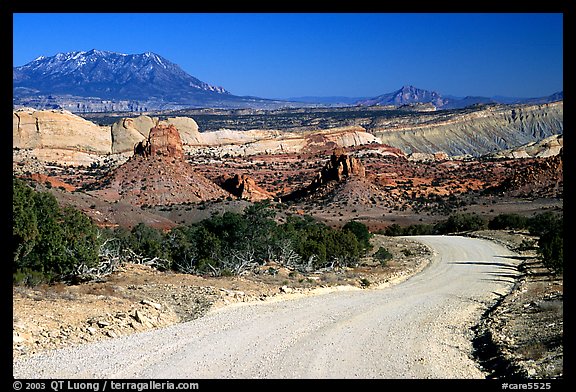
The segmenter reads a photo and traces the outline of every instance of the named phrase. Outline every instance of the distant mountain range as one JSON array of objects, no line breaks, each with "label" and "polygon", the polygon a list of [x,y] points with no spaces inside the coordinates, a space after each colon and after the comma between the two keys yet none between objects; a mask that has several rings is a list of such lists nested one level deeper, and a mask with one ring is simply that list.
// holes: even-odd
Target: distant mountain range
[{"label": "distant mountain range", "polygon": [[400,89],[390,93],[384,94],[365,100],[358,101],[356,105],[369,106],[377,105],[384,106],[388,105],[399,106],[410,104],[423,103],[431,103],[436,107],[441,107],[445,105],[446,101],[437,92],[420,89],[412,86],[404,86]]},{"label": "distant mountain range", "polygon": [[76,112],[121,111],[143,111],[207,107],[218,108],[245,108],[272,109],[282,107],[315,106],[391,106],[398,107],[407,105],[430,104],[437,109],[447,109],[460,108],[476,104],[503,103],[535,103],[550,102],[563,99],[563,92],[540,98],[521,99],[501,97],[443,97],[439,93],[410,86],[405,86],[396,91],[369,98],[335,97],[304,97],[282,100],[233,95],[223,87],[210,85],[188,74],[177,65],[154,53],[124,54],[93,49],[89,51],[77,51],[57,54],[49,57],[42,56],[25,65],[13,68],[13,106],[27,106],[39,109],[61,108]]},{"label": "distant mountain range", "polygon": [[277,105],[276,101],[254,97],[242,97],[233,95],[222,87],[210,85],[188,74],[177,65],[153,52],[132,55],[94,49],[89,51],[78,51],[58,54],[50,57],[42,56],[23,66],[13,68],[13,99],[15,105],[38,107],[60,107],[74,111],[132,110],[136,111],[196,107],[249,107],[256,105],[264,107]]},{"label": "distant mountain range", "polygon": [[212,86],[189,75],[177,65],[156,54],[149,52],[141,54],[129,55],[106,51],[91,50],[62,53],[49,57],[42,56],[23,66],[14,68],[13,77],[15,88],[19,91],[27,89],[37,90],[42,93],[59,94],[68,94],[82,96],[95,96],[105,99],[114,99],[118,98],[140,100],[152,97],[160,97],[176,101],[187,96],[221,94],[231,94],[223,88]]},{"label": "distant mountain range", "polygon": [[404,86],[398,90],[374,97],[359,97],[355,98],[347,97],[301,97],[289,98],[293,101],[331,105],[336,105],[341,104],[359,106],[381,106],[400,107],[413,105],[417,108],[420,104],[431,104],[438,109],[456,109],[481,104],[511,104],[544,103],[563,100],[563,92],[558,92],[549,96],[532,98],[523,98],[496,96],[492,97],[473,96],[459,97],[447,95],[443,96],[436,92],[417,88],[413,86]]}]

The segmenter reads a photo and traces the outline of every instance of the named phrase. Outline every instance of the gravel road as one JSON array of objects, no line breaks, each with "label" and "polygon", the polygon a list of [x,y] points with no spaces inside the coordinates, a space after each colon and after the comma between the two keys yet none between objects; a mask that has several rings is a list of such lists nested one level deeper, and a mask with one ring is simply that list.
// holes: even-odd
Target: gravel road
[{"label": "gravel road", "polygon": [[484,374],[472,358],[472,326],[478,323],[482,313],[500,297],[511,290],[516,276],[518,260],[505,248],[487,240],[453,236],[423,236],[410,238],[419,240],[433,248],[436,254],[428,267],[404,282],[387,288],[347,290],[283,300],[245,303],[213,310],[202,318],[165,328],[71,348],[53,351],[14,361],[13,372],[15,378],[180,378],[415,378],[485,378]]}]

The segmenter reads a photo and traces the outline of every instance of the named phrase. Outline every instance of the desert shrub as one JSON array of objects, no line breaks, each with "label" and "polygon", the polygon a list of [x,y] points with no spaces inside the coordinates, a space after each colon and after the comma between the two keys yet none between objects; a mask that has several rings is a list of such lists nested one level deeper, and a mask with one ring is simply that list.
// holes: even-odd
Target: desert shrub
[{"label": "desert shrub", "polygon": [[44,273],[26,268],[20,269],[13,273],[13,284],[22,286],[26,286],[33,287],[38,285],[47,281],[47,279]]},{"label": "desert shrub", "polygon": [[387,235],[388,236],[399,236],[404,235],[404,229],[398,224],[394,223],[394,224],[387,226],[383,232],[383,234]]},{"label": "desert shrub", "polygon": [[33,190],[20,179],[14,178],[13,181],[12,240],[12,249],[14,264],[15,267],[25,259],[29,253],[33,250],[34,246],[38,240],[39,233],[35,207],[35,198]]},{"label": "desert shrub", "polygon": [[42,281],[49,282],[68,279],[76,274],[79,266],[95,266],[98,262],[98,252],[99,244],[97,227],[87,216],[80,211],[72,207],[60,207],[54,196],[47,192],[36,192],[20,179],[13,178],[13,231],[12,235],[13,243],[13,279],[15,283],[36,284]]},{"label": "desert shrub", "polygon": [[468,213],[466,214],[456,214],[452,215],[447,219],[439,222],[434,225],[426,224],[413,224],[403,227],[395,223],[378,232],[388,236],[406,236],[423,235],[444,234],[464,231],[479,230],[486,228],[487,224],[483,218],[477,215]]},{"label": "desert shrub", "polygon": [[516,229],[524,229],[527,224],[527,218],[522,216],[518,214],[510,213],[512,214],[500,214],[496,216],[488,222],[488,228],[493,230]]},{"label": "desert shrub", "polygon": [[129,243],[130,248],[135,252],[140,255],[148,258],[161,257],[161,258],[166,256],[164,245],[164,237],[162,231],[149,226],[143,223],[140,223],[132,228]]},{"label": "desert shrub", "polygon": [[355,221],[348,221],[342,228],[343,231],[348,231],[352,232],[355,236],[361,247],[365,250],[369,250],[371,247],[370,240],[372,235],[369,231],[367,226],[361,222]]},{"label": "desert shrub", "polygon": [[418,235],[429,235],[434,234],[434,227],[433,225],[425,224],[412,224],[403,229],[403,235],[415,236]]},{"label": "desert shrub", "polygon": [[[288,216],[285,223],[279,225],[274,219],[276,211],[270,207],[269,201],[251,204],[241,213],[229,212],[215,213],[208,218],[193,224],[178,226],[165,234],[160,231],[142,224],[135,226],[132,230],[116,229],[113,234],[123,249],[130,249],[133,253],[150,258],[160,258],[174,270],[186,273],[207,273],[215,275],[238,275],[247,270],[270,260],[302,270],[309,270],[340,265],[345,266],[356,264],[365,252],[370,234],[363,224],[351,225],[345,230],[334,229],[307,216],[302,217]],[[357,237],[363,238],[363,244]]]},{"label": "desert shrub", "polygon": [[538,242],[540,256],[544,265],[555,273],[563,273],[563,235],[562,231],[550,230],[541,236]]},{"label": "desert shrub", "polygon": [[468,213],[462,214],[453,214],[445,221],[437,223],[434,227],[434,232],[437,234],[444,234],[461,232],[466,231],[482,230],[482,229],[486,228],[486,224],[485,220],[481,217],[477,215]]},{"label": "desert shrub", "polygon": [[327,256],[327,264],[332,265],[347,266],[351,266],[357,263],[361,255],[365,253],[365,246],[359,242],[354,232],[334,229],[327,226],[325,237]]},{"label": "desert shrub", "polygon": [[539,248],[538,253],[543,265],[555,273],[563,273],[563,217],[560,215],[549,215],[548,213],[544,213],[539,217],[535,217],[535,226],[533,230],[539,232],[538,246]]},{"label": "desert shrub", "polygon": [[317,268],[338,265],[352,265],[358,262],[361,254],[365,253],[365,249],[359,241],[356,235],[350,230],[338,230],[316,221],[311,217],[296,217],[292,216],[287,219],[286,223],[278,227],[282,237],[288,238],[293,242],[295,251],[301,258],[303,264],[310,263],[310,267]]},{"label": "desert shrub", "polygon": [[562,224],[562,216],[549,211],[543,213],[537,214],[527,219],[527,226],[529,233],[533,235],[540,236],[548,231],[552,228],[556,228],[557,226]]},{"label": "desert shrub", "polygon": [[387,250],[386,248],[382,247],[380,247],[373,256],[381,265],[381,266],[385,266],[389,260],[391,260],[393,257],[392,253]]},{"label": "desert shrub", "polygon": [[383,231],[380,231],[380,233],[388,236],[402,236],[427,235],[436,234],[434,225],[424,224],[412,224],[408,226],[404,227],[397,224],[392,224],[384,229]]}]

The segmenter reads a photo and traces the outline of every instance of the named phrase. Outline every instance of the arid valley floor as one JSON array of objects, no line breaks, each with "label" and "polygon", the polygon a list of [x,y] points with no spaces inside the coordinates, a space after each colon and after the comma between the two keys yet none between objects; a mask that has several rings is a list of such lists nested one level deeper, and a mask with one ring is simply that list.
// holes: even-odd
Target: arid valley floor
[{"label": "arid valley floor", "polygon": [[[336,228],[352,220],[364,223],[373,234],[374,249],[385,245],[395,256],[385,268],[368,256],[356,267],[311,274],[295,273],[272,263],[241,277],[214,277],[161,272],[144,265],[129,264],[97,281],[80,284],[13,288],[13,356],[17,358],[52,349],[139,332],[201,317],[208,309],[237,302],[275,300],[330,290],[355,289],[376,290],[383,285],[397,284],[426,266],[431,256],[427,247],[406,238],[381,235],[386,227],[437,223],[456,213],[476,214],[486,220],[507,212],[527,216],[547,211],[563,213],[563,134],[545,131],[552,117],[562,113],[560,103],[515,107],[478,108],[446,114],[400,114],[387,118],[364,116],[322,117],[321,113],[306,114],[307,122],[272,130],[246,125],[247,130],[204,130],[182,113],[107,119],[96,116],[85,119],[65,111],[19,111],[14,114],[13,174],[26,179],[38,189],[51,192],[59,202],[77,207],[103,227],[133,227],[140,223],[164,230],[201,220],[221,211],[240,211],[252,202],[269,199],[280,223],[289,215],[310,216]],[[563,278],[550,273],[538,261],[535,253],[521,250],[521,244],[530,237],[525,231],[485,231],[460,233],[495,240],[521,255],[520,276],[513,291],[487,312],[475,329],[475,356],[489,378],[516,377],[542,379],[563,377]],[[507,123],[509,132],[532,129],[532,141],[499,150],[489,140],[502,144],[502,135],[489,131]],[[242,116],[230,117],[227,127],[238,129]],[[423,145],[415,145],[420,131],[429,136]],[[31,137],[35,132],[45,137],[39,142]],[[461,124],[475,124],[472,131]],[[159,135],[155,140],[151,128]]]}]

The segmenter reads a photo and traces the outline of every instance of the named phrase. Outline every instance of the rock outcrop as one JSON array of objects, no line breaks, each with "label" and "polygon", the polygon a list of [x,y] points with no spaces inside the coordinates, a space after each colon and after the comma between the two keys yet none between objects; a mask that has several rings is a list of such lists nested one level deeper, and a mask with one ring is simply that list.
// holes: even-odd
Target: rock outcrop
[{"label": "rock outcrop", "polygon": [[429,153],[423,153],[415,152],[408,155],[407,159],[411,161],[425,162],[438,161],[444,161],[449,159],[448,155],[447,154],[443,152]]},{"label": "rock outcrop", "polygon": [[96,195],[103,197],[110,201],[121,201],[138,206],[145,206],[168,205],[204,201],[228,196],[229,194],[220,187],[200,174],[195,172],[190,164],[184,160],[184,152],[181,138],[177,129],[174,125],[159,124],[152,128],[146,140],[137,143],[134,147],[134,155],[124,164],[120,166],[104,180],[103,184],[92,191]]},{"label": "rock outcrop", "polygon": [[226,179],[222,181],[221,186],[230,193],[238,198],[253,201],[259,201],[274,198],[273,194],[258,186],[253,178],[245,174],[237,174],[232,177]]},{"label": "rock outcrop", "polygon": [[160,120],[159,118],[142,115],[134,118],[123,118],[117,121],[111,126],[112,148],[112,153],[117,153],[130,152],[136,143],[146,140],[149,136],[151,129],[159,125],[167,126],[172,125],[177,128],[183,145],[193,145],[202,144],[201,138],[197,123],[192,118],[186,117],[170,117],[164,120]]},{"label": "rock outcrop", "polygon": [[112,153],[112,143],[110,132],[106,129],[64,110],[47,110],[43,111],[27,110],[13,111],[13,148],[24,149],[69,150],[99,155]]},{"label": "rock outcrop", "polygon": [[553,156],[559,154],[563,147],[563,134],[555,135],[536,142],[532,142],[512,149],[502,150],[488,155],[489,158],[527,158],[536,157],[541,158]]},{"label": "rock outcrop", "polygon": [[178,131],[174,125],[171,124],[167,126],[163,125],[158,125],[150,130],[148,142],[151,157],[160,156],[182,160],[184,157],[184,152],[181,138]]},{"label": "rock outcrop", "polygon": [[356,158],[347,154],[343,148],[338,148],[333,151],[330,159],[307,187],[295,191],[288,195],[282,197],[282,200],[290,201],[317,194],[323,194],[327,191],[333,189],[336,184],[349,182],[351,181],[367,183],[365,166]]},{"label": "rock outcrop", "polygon": [[118,153],[127,152],[131,150],[135,144],[144,140],[148,137],[150,130],[158,123],[154,119],[148,116],[143,115],[133,118],[124,118],[119,120],[112,125],[110,130],[112,139],[112,153]]},{"label": "rock outcrop", "polygon": [[530,162],[529,164],[517,165],[519,167],[512,171],[512,175],[504,181],[497,189],[511,196],[518,197],[561,197],[563,193],[563,149],[557,155],[544,158],[527,158]]},{"label": "rock outcrop", "polygon": [[442,151],[452,157],[459,156],[481,156],[501,150],[513,148],[563,133],[563,101],[537,105],[500,105],[454,111],[439,111],[420,116],[401,116],[381,117],[367,128],[384,143],[399,148],[407,154],[416,152],[433,154]]},{"label": "rock outcrop", "polygon": [[[241,156],[264,154],[278,154],[325,153],[335,148],[368,147],[383,144],[397,148],[407,155],[412,153],[414,158],[432,159],[433,155],[445,153],[446,157],[471,156],[481,156],[507,149],[513,149],[563,133],[563,101],[534,105],[502,105],[415,114],[381,114],[387,111],[343,112],[330,118],[329,128],[315,128],[315,124],[322,126],[323,113],[303,113],[307,118],[318,115],[316,120],[310,119],[305,128],[294,128],[295,121],[291,118],[288,125],[279,129],[254,129],[242,130],[220,129],[216,131],[200,132],[197,122],[189,117],[171,117],[161,120],[157,117],[142,116],[122,119],[110,126],[99,126],[69,112],[58,110],[35,111],[30,109],[14,111],[13,120],[13,148],[25,149],[38,161],[77,165],[90,165],[109,154],[127,159],[132,153],[136,144],[147,140],[150,130],[159,125],[173,125],[178,129],[184,151],[193,154]],[[525,153],[512,150],[511,157],[524,157]],[[260,125],[255,119],[245,126]],[[234,117],[225,120],[235,124]],[[23,154],[14,153],[15,159]]]},{"label": "rock outcrop", "polygon": [[192,145],[196,144],[201,143],[202,139],[202,135],[199,131],[198,125],[194,119],[190,117],[169,117],[165,120],[160,120],[158,124],[174,125],[178,129],[183,145]]},{"label": "rock outcrop", "polygon": [[311,131],[301,131],[297,132],[274,130],[254,130],[240,131],[226,129],[201,133],[198,138],[198,142],[194,142],[187,145],[187,149],[193,153],[208,153],[222,156],[226,155],[239,156],[264,154],[307,153],[325,152],[337,148],[343,148],[380,143],[380,139],[369,133],[362,126],[347,126]]},{"label": "rock outcrop", "polygon": [[311,187],[318,187],[332,181],[340,182],[349,177],[365,178],[366,174],[364,165],[359,160],[352,156],[347,155],[343,149],[339,148],[334,150],[329,162],[324,167],[311,184]]},{"label": "rock outcrop", "polygon": [[159,156],[181,160],[184,158],[183,144],[178,131],[174,125],[158,125],[149,130],[150,131],[147,139],[136,143],[134,146],[134,155],[146,158]]}]

